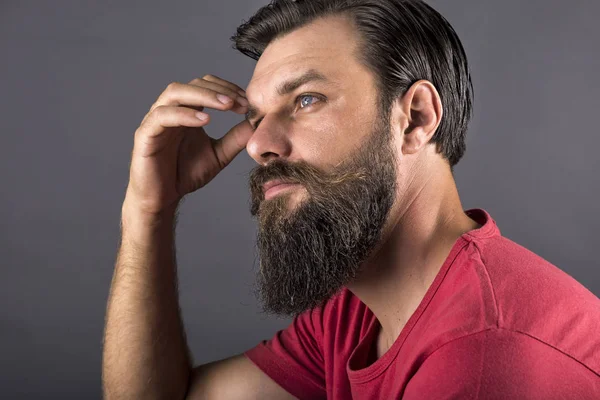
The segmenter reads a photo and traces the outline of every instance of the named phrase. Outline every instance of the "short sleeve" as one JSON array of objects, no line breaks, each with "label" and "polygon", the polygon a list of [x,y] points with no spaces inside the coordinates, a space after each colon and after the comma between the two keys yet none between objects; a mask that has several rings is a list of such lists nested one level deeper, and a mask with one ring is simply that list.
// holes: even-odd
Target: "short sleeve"
[{"label": "short sleeve", "polygon": [[294,318],[288,327],[279,331],[269,340],[264,340],[253,348],[247,350],[244,354],[265,373],[289,393],[300,399],[326,399],[326,394],[322,346],[322,308],[308,310]]},{"label": "short sleeve", "polygon": [[462,399],[521,399],[528,400],[573,399],[587,400],[600,399],[600,376],[593,371],[561,351],[549,345],[523,333],[500,329],[491,329],[457,339],[444,345],[429,356],[407,384],[402,400],[433,399],[439,400]]}]

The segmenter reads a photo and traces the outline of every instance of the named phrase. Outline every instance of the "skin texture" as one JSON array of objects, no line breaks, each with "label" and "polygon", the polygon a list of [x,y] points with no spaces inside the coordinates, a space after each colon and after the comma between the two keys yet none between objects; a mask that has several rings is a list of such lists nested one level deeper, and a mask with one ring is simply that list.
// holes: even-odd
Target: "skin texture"
[{"label": "skin texture", "polygon": [[[372,132],[366,136],[367,141],[346,157],[344,162],[326,173],[304,162],[293,162],[275,159],[266,166],[258,166],[251,172],[252,212],[258,215],[257,247],[260,255],[260,269],[256,279],[259,297],[265,311],[281,315],[295,316],[327,301],[347,284],[355,280],[362,264],[376,244],[394,199],[396,172],[394,153],[390,145],[389,128],[386,115],[381,114]],[[289,206],[289,194],[293,194],[292,190],[271,196],[271,190],[263,196],[263,183],[273,179],[282,179],[289,182],[296,182],[307,192],[301,204]]]},{"label": "skin texture", "polygon": [[[326,172],[341,163],[370,134],[377,115],[377,92],[373,74],[354,57],[358,40],[348,19],[337,16],[321,19],[277,39],[268,46],[259,60],[246,92],[250,104],[260,112],[250,120],[254,128],[261,121],[245,147],[251,157],[262,166],[277,158],[292,162],[305,162]],[[381,325],[377,355],[381,356],[393,343],[423,297],[459,235],[480,226],[464,214],[449,165],[429,141],[440,123],[443,111],[439,94],[431,83],[423,80],[415,83],[404,96],[393,104],[389,120],[396,160],[396,198],[383,229],[382,239],[369,259],[363,264],[361,276],[346,286],[374,312]],[[279,96],[276,89],[283,81],[295,78],[310,69],[316,69],[328,79],[329,83],[318,80],[305,84],[289,95]],[[303,93],[324,95],[327,100],[302,109],[293,106],[295,96]],[[286,190],[291,210],[308,194],[302,185]]]},{"label": "skin texture", "polygon": [[[342,164],[375,132],[377,93],[373,76],[354,56],[357,41],[351,24],[342,17],[328,17],[298,29],[270,44],[258,62],[246,92],[234,84],[209,74],[186,84],[172,83],[157,99],[135,133],[129,181],[122,209],[122,237],[108,300],[104,339],[102,376],[105,399],[175,399],[179,398],[218,399],[289,399],[290,395],[241,354],[193,367],[179,310],[173,226],[176,222],[176,209],[182,197],[201,188],[216,176],[244,147],[260,167],[276,159],[285,163],[303,163],[325,174]],[[381,325],[376,356],[381,356],[394,341],[422,298],[457,238],[478,225],[464,214],[448,164],[429,142],[440,122],[443,112],[438,93],[431,83],[419,80],[393,105],[386,130],[391,135],[389,143],[396,160],[394,201],[381,231],[381,239],[361,267],[361,273],[347,285],[374,313]],[[249,111],[248,100],[257,113],[249,120],[238,123],[219,139],[212,139],[204,130],[211,118],[197,119],[195,113],[213,109],[241,114]],[[327,77],[328,81],[312,81],[283,96],[277,95],[277,88],[284,81],[296,78],[311,68]],[[301,185],[286,190],[285,211],[292,214],[310,193]],[[309,107],[298,108],[297,96],[306,93],[323,95],[327,101],[316,101]],[[219,102],[218,95],[229,95],[229,101]]]}]

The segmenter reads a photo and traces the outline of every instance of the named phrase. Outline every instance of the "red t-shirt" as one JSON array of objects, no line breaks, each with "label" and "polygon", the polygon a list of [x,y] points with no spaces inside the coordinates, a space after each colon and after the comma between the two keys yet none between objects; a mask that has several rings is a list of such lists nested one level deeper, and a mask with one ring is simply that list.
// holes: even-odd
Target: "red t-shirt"
[{"label": "red t-shirt", "polygon": [[392,346],[383,356],[369,364],[369,358],[380,325],[372,312],[355,296],[345,288],[323,307],[308,311],[295,318],[289,326],[244,353],[250,360],[288,392],[300,399],[402,399],[406,400],[453,399],[596,399],[600,399],[600,299],[569,275],[527,249],[502,236],[495,222],[485,210],[473,209],[465,212],[483,227],[464,234],[457,240],[426,294]]}]

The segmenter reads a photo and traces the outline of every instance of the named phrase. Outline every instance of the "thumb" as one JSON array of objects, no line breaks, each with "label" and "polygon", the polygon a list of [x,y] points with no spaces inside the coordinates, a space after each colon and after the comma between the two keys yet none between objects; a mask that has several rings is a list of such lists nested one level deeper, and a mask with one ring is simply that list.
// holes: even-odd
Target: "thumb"
[{"label": "thumb", "polygon": [[253,132],[251,125],[247,120],[244,120],[233,127],[222,137],[214,141],[214,150],[221,168],[226,166],[238,155],[241,150],[245,148]]}]

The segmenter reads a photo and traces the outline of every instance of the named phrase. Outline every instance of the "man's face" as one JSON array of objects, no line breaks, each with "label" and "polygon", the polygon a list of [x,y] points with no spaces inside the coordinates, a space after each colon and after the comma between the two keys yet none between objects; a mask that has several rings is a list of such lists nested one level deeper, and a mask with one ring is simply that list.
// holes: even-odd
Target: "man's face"
[{"label": "man's face", "polygon": [[[382,229],[394,199],[396,176],[396,164],[387,112],[378,108],[378,97],[373,76],[355,58],[356,37],[349,22],[339,17],[323,19],[292,32],[270,44],[259,60],[247,92],[248,98],[255,111],[249,114],[249,120],[256,129],[247,146],[248,153],[260,164],[250,175],[251,213],[258,217],[258,244],[260,267],[257,279],[258,291],[266,311],[278,314],[295,315],[324,302],[357,276],[360,266],[380,239]],[[295,183],[281,190],[275,187],[265,193],[263,184],[279,180]]]}]

